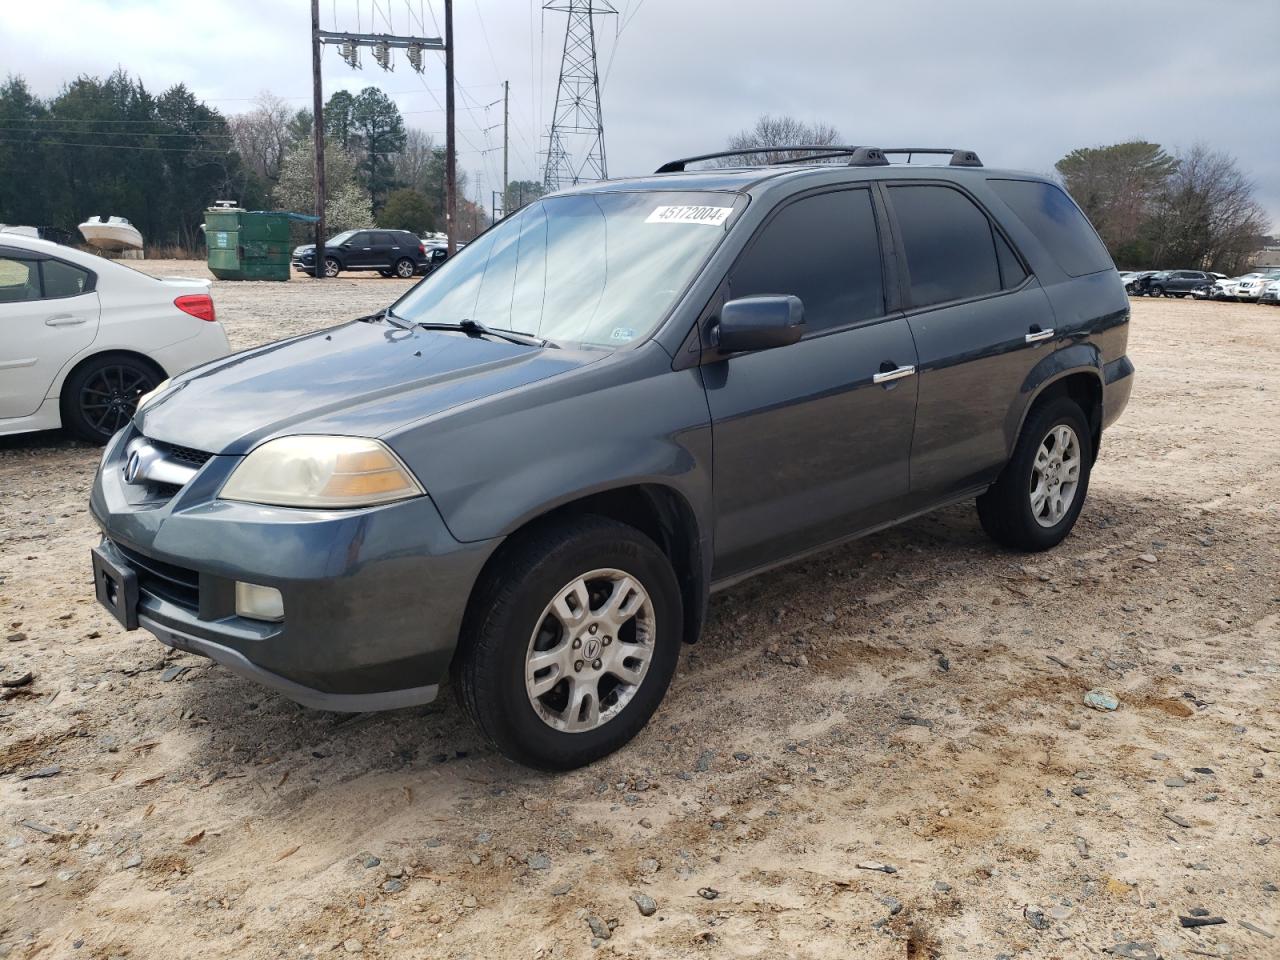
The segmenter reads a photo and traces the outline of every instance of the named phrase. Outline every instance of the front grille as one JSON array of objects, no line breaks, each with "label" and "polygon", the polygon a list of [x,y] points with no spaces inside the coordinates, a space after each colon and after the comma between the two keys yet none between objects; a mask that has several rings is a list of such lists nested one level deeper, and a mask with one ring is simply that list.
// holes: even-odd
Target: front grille
[{"label": "front grille", "polygon": [[147,440],[151,445],[164,452],[167,458],[173,460],[196,467],[203,466],[214,454],[192,448],[155,440]]},{"label": "front grille", "polygon": [[145,593],[195,612],[199,609],[199,574],[194,571],[156,559],[112,541],[113,546],[125,559],[137,574],[140,593]]}]

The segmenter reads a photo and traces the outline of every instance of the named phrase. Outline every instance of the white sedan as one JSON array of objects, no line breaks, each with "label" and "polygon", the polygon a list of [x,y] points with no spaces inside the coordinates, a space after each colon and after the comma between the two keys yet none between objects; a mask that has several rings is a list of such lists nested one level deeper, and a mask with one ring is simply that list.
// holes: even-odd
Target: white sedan
[{"label": "white sedan", "polygon": [[139,398],[169,377],[229,353],[228,337],[216,319],[209,280],[177,278],[157,279],[107,259],[47,241],[4,233],[0,238],[0,435],[67,427],[86,440],[103,443],[131,419]]}]

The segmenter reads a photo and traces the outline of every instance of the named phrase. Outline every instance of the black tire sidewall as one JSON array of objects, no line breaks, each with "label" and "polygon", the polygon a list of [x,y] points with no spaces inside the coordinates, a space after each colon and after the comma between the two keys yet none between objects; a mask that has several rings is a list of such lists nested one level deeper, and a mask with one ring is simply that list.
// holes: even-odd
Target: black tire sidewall
[{"label": "black tire sidewall", "polygon": [[[335,258],[326,256],[325,263],[324,275],[329,278],[336,277],[342,268],[341,263]],[[333,272],[329,272],[329,263],[333,263]]]},{"label": "black tire sidewall", "polygon": [[[403,258],[395,263],[393,270],[393,275],[401,279],[407,279],[413,277],[416,271],[416,267],[413,261],[408,258]],[[401,264],[409,264],[407,273],[401,271]]]},{"label": "black tire sidewall", "polygon": [[[580,531],[567,531],[561,542],[536,561],[515,588],[501,595],[483,624],[471,653],[492,658],[496,669],[484,671],[471,708],[483,729],[505,754],[522,763],[550,771],[580,767],[616,750],[633,738],[646,724],[663,699],[677,664],[682,637],[682,613],[679,587],[669,562],[654,543],[634,529],[608,521]],[[524,672],[529,641],[539,617],[558,589],[584,573],[601,568],[617,568],[632,576],[644,587],[653,605],[656,623],[655,647],[648,671],[637,692],[621,713],[596,730],[570,734],[550,727],[536,714],[525,688]]]},{"label": "black tire sidewall", "polygon": [[[1041,550],[1056,545],[1065,538],[1074,525],[1084,505],[1087,495],[1093,457],[1092,437],[1083,413],[1075,402],[1066,398],[1059,398],[1035,412],[1025,426],[1011,465],[1011,494],[1016,495],[1021,514],[1020,523],[1028,538]],[[1051,527],[1042,526],[1036,519],[1031,506],[1029,491],[1036,453],[1047,434],[1055,427],[1064,424],[1070,426],[1076,435],[1081,454],[1081,474],[1072,504],[1061,520]]]},{"label": "black tire sidewall", "polygon": [[86,382],[103,368],[117,366],[129,368],[147,377],[146,385],[148,390],[153,389],[163,379],[163,375],[151,364],[133,356],[106,354],[89,361],[76,370],[65,380],[61,393],[60,404],[63,426],[82,439],[95,444],[105,444],[115,432],[105,434],[95,428],[82,411],[80,399],[82,389]]}]

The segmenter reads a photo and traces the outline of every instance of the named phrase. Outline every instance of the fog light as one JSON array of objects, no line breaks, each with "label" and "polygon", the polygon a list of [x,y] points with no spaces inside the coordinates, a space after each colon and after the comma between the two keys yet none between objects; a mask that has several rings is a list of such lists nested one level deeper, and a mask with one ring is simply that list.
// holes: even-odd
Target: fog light
[{"label": "fog light", "polygon": [[243,582],[236,582],[236,612],[238,616],[268,621],[279,621],[283,619],[283,600],[279,589]]}]

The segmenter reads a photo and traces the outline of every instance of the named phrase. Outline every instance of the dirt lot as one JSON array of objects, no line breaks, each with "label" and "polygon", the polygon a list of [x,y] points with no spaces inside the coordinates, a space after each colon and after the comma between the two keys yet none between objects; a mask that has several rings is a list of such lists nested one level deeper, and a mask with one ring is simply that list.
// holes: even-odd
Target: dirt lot
[{"label": "dirt lot", "polygon": [[[482,745],[448,692],[431,707],[355,717],[311,712],[138,633],[126,634],[93,602],[87,550],[97,537],[85,503],[98,452],[54,433],[0,441],[0,639],[0,681],[36,675],[0,708],[0,957],[244,958],[334,956],[478,958],[625,957],[1096,958],[1128,941],[1154,945],[1150,955],[1121,947],[1118,956],[1280,958],[1280,473],[1280,310],[1257,306],[1136,300],[1129,348],[1139,373],[1129,412],[1108,435],[1077,532],[1056,551],[1032,557],[1003,553],[984,538],[968,506],[921,519],[718,596],[703,642],[687,649],[669,696],[647,732],[619,755],[570,776],[541,776],[511,765]],[[342,278],[333,283],[218,284],[219,312],[238,348],[368,311],[390,300],[400,281]],[[1115,690],[1120,709],[1096,713],[1081,702],[1095,685]],[[1182,930],[1178,920],[1200,907],[1227,923]],[[632,894],[652,896],[657,913],[642,917]],[[147,268],[189,275],[200,266],[158,263]]]}]

